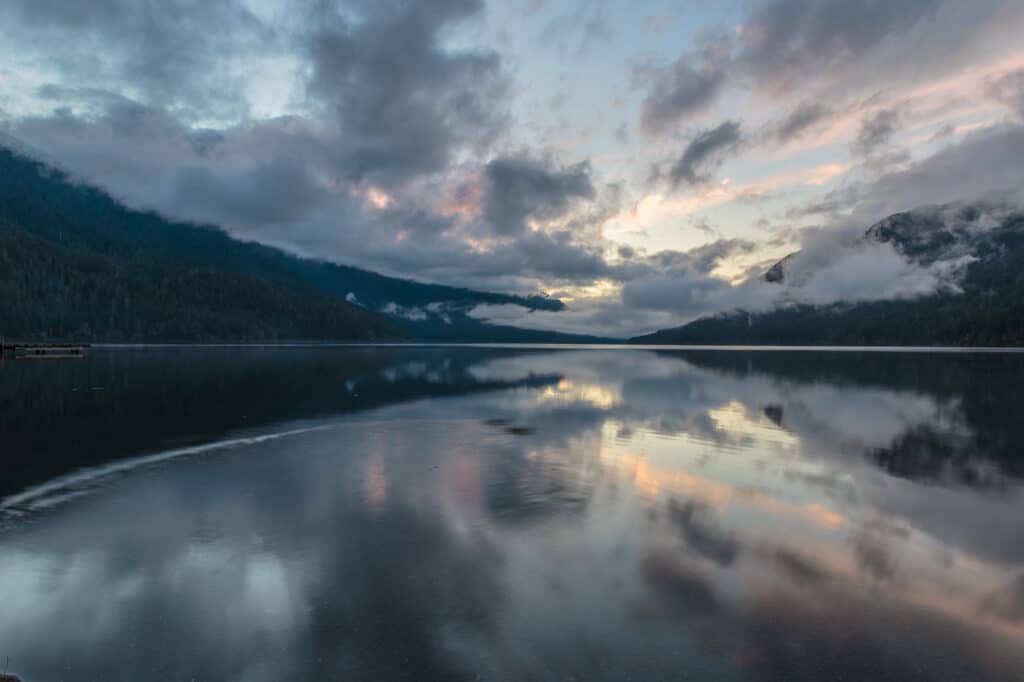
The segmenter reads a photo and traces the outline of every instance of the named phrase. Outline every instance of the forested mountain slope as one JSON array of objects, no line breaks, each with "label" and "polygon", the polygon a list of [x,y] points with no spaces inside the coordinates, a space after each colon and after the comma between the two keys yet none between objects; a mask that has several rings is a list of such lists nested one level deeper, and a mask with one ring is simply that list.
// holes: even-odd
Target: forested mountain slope
[{"label": "forested mountain slope", "polygon": [[66,175],[11,149],[0,147],[0,333],[10,338],[130,342],[153,341],[214,342],[218,341],[353,340],[536,341],[575,340],[579,338],[552,333],[488,325],[468,315],[475,305],[513,303],[530,309],[561,310],[562,302],[541,296],[525,297],[420,283],[326,262],[300,258],[263,245],[236,240],[215,227],[176,222],[153,213],[131,210],[100,190],[70,180]]},{"label": "forested mountain slope", "polygon": [[[986,224],[982,207],[968,205],[957,207],[928,207],[893,215],[867,229],[863,239],[892,244],[896,251],[912,263],[922,267],[962,257],[970,260],[957,284],[957,289],[941,289],[923,297],[821,305],[787,304],[765,312],[737,311],[699,319],[683,326],[631,339],[636,343],[671,344],[888,345],[1024,346],[1024,213],[1010,211],[1000,216],[997,224]],[[802,273],[792,272],[796,253],[780,261],[766,272],[765,280],[772,285],[782,287]]]}]

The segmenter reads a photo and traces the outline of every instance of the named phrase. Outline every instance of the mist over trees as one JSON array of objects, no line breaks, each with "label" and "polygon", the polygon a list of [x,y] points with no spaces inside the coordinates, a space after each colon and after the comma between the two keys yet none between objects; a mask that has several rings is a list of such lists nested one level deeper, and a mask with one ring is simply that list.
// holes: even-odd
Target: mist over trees
[{"label": "mist over trees", "polygon": [[[970,239],[971,259],[955,289],[939,289],[923,297],[816,305],[802,304],[782,305],[766,312],[737,311],[698,319],[686,325],[631,339],[636,343],[697,344],[842,345],[897,345],[1018,346],[1024,344],[1024,214],[1015,211],[1004,216],[999,224],[971,234],[966,230],[952,230],[935,220],[933,211],[913,211],[894,215],[868,230],[867,238],[893,244],[897,251],[915,262],[926,263],[958,246],[958,240]],[[781,288],[791,255],[768,270],[764,279]]]},{"label": "mist over trees", "polygon": [[102,192],[71,183],[59,173],[0,148],[0,284],[0,332],[10,339],[31,339],[128,342],[153,341],[271,341],[305,339],[338,340],[398,339],[404,335],[386,319],[317,289],[282,267],[291,258],[272,249],[235,241],[216,229],[165,221],[154,214],[128,210]]}]

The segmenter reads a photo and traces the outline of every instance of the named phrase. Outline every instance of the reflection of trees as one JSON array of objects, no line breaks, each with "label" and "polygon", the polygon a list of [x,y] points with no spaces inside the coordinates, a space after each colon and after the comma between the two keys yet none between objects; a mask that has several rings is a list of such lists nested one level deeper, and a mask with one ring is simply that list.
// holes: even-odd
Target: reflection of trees
[{"label": "reflection of trees", "polygon": [[233,348],[212,350],[140,351],[93,351],[87,359],[67,362],[14,362],[6,368],[0,384],[0,429],[5,469],[0,485],[0,496],[77,468],[148,451],[209,441],[236,430],[256,428],[281,421],[329,416],[427,397],[449,396],[522,386],[543,386],[558,381],[558,375],[532,375],[513,380],[480,380],[468,370],[484,358],[514,356],[524,351],[500,349],[472,350],[378,348],[318,349],[283,349]]},{"label": "reflection of trees", "polygon": [[[1024,382],[1024,355],[987,353],[787,352],[724,352],[698,351],[657,351],[661,357],[670,357],[730,376],[749,378],[762,376],[797,386],[820,384],[853,389],[878,388],[922,394],[954,410],[956,419],[968,426],[966,435],[924,424],[897,436],[889,445],[868,451],[869,458],[891,474],[912,479],[989,488],[1005,485],[1005,477],[1024,478],[1024,458],[1020,457],[1020,444],[1024,438],[1024,423],[1019,394]],[[767,417],[786,427],[783,405],[761,405]],[[835,420],[843,420],[843,414],[835,414]]]},{"label": "reflection of trees", "polygon": [[[778,381],[744,381],[673,362],[683,369],[625,390],[621,404],[569,399],[551,404],[535,401],[544,390],[510,391],[489,423],[466,419],[478,396],[399,412],[451,420],[353,420],[336,429],[263,444],[232,456],[197,459],[126,480],[110,498],[98,496],[76,511],[74,502],[21,532],[33,556],[81,571],[82,556],[99,557],[100,568],[75,581],[72,569],[61,570],[38,601],[61,605],[56,621],[26,619],[39,605],[0,615],[0,625],[19,634],[16,649],[30,679],[152,679],[296,680],[627,679],[766,680],[872,679],[895,680],[1013,680],[1024,667],[1018,640],[984,628],[1017,617],[1012,584],[981,605],[954,591],[948,595],[959,611],[930,608],[912,582],[929,576],[902,571],[880,552],[886,539],[894,561],[907,558],[888,527],[872,527],[850,537],[856,562],[844,563],[795,529],[781,540],[763,525],[755,533],[743,524],[753,516],[776,515],[785,526],[786,510],[765,492],[739,490],[688,468],[689,460],[667,464],[672,474],[689,473],[688,485],[662,488],[658,497],[631,497],[635,478],[622,458],[602,456],[609,440],[600,427],[608,418],[631,424],[658,414],[699,415],[727,400],[779,398]],[[402,359],[348,377],[358,382],[352,392],[385,395],[395,385],[423,386],[432,372],[448,371],[454,383],[464,371],[456,365]],[[530,376],[528,360],[522,373],[467,382],[468,386],[517,385],[516,376]],[[369,465],[386,492],[375,498],[364,488]],[[107,629],[96,628],[81,614],[104,613]],[[84,623],[72,637],[52,623]],[[145,524],[122,512],[145,507]],[[246,589],[253,574],[276,578]],[[629,400],[642,385],[649,402]],[[783,425],[795,417],[781,408],[776,415]],[[756,393],[742,393],[748,383],[762,384]],[[565,361],[567,375],[582,360]],[[605,380],[622,383],[629,371]],[[337,375],[321,384],[337,389]],[[692,422],[666,419],[687,429]]]},{"label": "reflection of trees", "polygon": [[[977,448],[978,436],[965,438],[924,425],[898,436],[889,447],[876,449],[868,455],[877,465],[891,475],[916,480],[940,483],[953,483],[977,488],[997,489],[1007,485],[1007,478],[1000,474],[1000,469],[992,465]],[[1011,472],[1017,476],[1017,471],[1012,467]]]}]

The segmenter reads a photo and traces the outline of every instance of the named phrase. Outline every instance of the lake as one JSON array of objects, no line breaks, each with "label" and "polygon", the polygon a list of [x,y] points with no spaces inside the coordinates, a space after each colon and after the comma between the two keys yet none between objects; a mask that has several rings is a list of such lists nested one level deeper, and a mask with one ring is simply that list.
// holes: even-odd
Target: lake
[{"label": "lake", "polygon": [[354,348],[95,349],[83,360],[7,360],[0,371],[0,655],[25,682],[104,681],[459,680],[1000,680],[1024,680],[1024,354],[551,348]]}]

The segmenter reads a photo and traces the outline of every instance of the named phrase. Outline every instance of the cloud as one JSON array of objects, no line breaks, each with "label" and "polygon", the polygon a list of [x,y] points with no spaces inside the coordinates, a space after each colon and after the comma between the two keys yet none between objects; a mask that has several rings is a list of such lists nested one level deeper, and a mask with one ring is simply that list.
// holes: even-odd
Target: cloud
[{"label": "cloud", "polygon": [[[739,286],[759,294],[751,297],[751,304],[743,303],[738,308],[752,312],[794,304],[826,305],[866,301],[912,299],[940,292],[959,293],[961,281],[987,239],[986,232],[1002,225],[1020,210],[1017,204],[1003,196],[981,201],[924,207],[891,216],[868,229],[860,218],[848,218],[831,223],[828,227],[803,230],[799,249],[777,263],[765,278],[759,273]],[[892,233],[914,234],[913,241],[896,243]],[[773,283],[767,290],[761,285],[766,278]]]},{"label": "cloud", "polygon": [[[721,239],[687,251],[661,251],[647,256],[627,249],[620,254],[621,261],[605,269],[605,277],[618,284],[599,296],[572,301],[567,311],[555,317],[512,307],[478,309],[472,314],[477,318],[540,328],[571,329],[582,332],[599,330],[607,334],[629,335],[682,324],[707,315],[737,311],[760,312],[794,304],[813,305],[916,298],[942,290],[957,291],[959,281],[973,258],[969,245],[942,251],[932,260],[915,260],[900,252],[892,244],[865,237],[866,224],[846,223],[802,232],[799,249],[784,261],[782,284],[769,282],[763,276],[767,265],[742,266],[737,265],[757,256],[764,246],[747,240]],[[934,220],[948,221],[948,230],[963,232],[953,223],[968,215],[951,209],[927,214]],[[1000,208],[994,205],[991,220],[984,214],[974,216],[971,229],[985,229],[985,225],[998,224]],[[724,265],[747,272],[742,280],[728,279],[718,270]]]},{"label": "cloud", "polygon": [[956,126],[952,124],[946,123],[939,127],[929,138],[929,142],[934,142],[951,138],[956,132]]},{"label": "cloud", "polygon": [[862,118],[860,127],[856,138],[851,145],[852,152],[861,155],[869,155],[888,143],[901,124],[901,112],[894,108],[885,108],[868,113]]},{"label": "cloud", "polygon": [[[725,84],[727,75],[726,66],[720,52],[709,48],[696,66],[692,65],[696,58],[683,55],[671,66],[653,71],[648,91],[641,105],[641,125],[648,134],[658,134],[668,131],[681,121],[708,108]],[[636,76],[641,78],[645,70],[640,70]]]},{"label": "cloud", "polygon": [[519,158],[499,158],[491,161],[486,165],[483,215],[495,233],[505,236],[520,235],[528,231],[528,220],[552,220],[564,217],[577,200],[594,198],[596,193],[590,177],[590,168],[588,164],[582,163],[566,167],[557,167],[548,162]]},{"label": "cloud", "polygon": [[483,149],[503,123],[500,103],[506,84],[499,57],[495,52],[447,50],[442,44],[442,31],[477,14],[483,8],[480,0],[441,0],[427,4],[390,1],[357,4],[358,16],[351,18],[351,7],[320,6],[302,36],[312,66],[307,92],[315,107],[322,107],[328,120],[339,127],[334,152],[340,166],[351,179],[393,184],[420,174],[443,169],[460,148]]},{"label": "cloud", "polygon": [[975,260],[976,238],[992,227],[1003,224],[1012,207],[997,201],[920,209],[898,219],[915,221],[923,233],[944,236],[934,243],[944,248],[904,254],[890,241],[867,234],[867,224],[849,221],[836,223],[827,228],[806,229],[801,235],[799,248],[778,265],[781,276],[766,280],[764,265],[748,267],[745,279],[729,281],[715,271],[723,264],[742,262],[745,256],[756,255],[762,247],[756,243],[739,240],[722,240],[685,252],[661,252],[621,267],[619,275],[624,281],[620,291],[622,305],[630,309],[667,312],[675,316],[674,327],[705,315],[737,311],[760,312],[788,305],[825,305],[880,300],[912,299],[942,291],[956,292],[967,267]]},{"label": "cloud", "polygon": [[[737,307],[774,305],[778,296],[724,277],[772,260],[785,243],[768,243],[715,260],[711,248],[681,256],[671,241],[750,235],[757,220],[770,220],[790,235],[809,221],[867,226],[895,210],[1023,187],[1020,130],[1010,122],[983,128],[1002,115],[995,100],[1021,113],[1022,74],[1015,39],[1023,10],[1008,0],[911,0],[856,8],[838,0],[754,0],[730,15],[728,29],[697,25],[672,52],[656,41],[628,58],[630,29],[609,2],[582,0],[562,9],[545,2],[520,3],[532,13],[525,23],[502,22],[508,39],[492,47],[489,38],[503,7],[483,0],[276,2],[168,0],[152,7],[126,0],[97,0],[86,7],[56,0],[0,2],[0,57],[4,62],[2,128],[134,207],[156,210],[172,218],[223,225],[231,234],[306,255],[424,280],[513,291],[562,290],[573,301],[567,314],[530,317],[529,323],[599,332],[626,330]],[[813,279],[813,290],[791,292],[798,300],[826,300],[844,285],[861,295],[898,296],[937,285],[947,274],[909,271],[888,253],[840,249],[841,257]],[[897,165],[887,147],[902,124],[909,131],[955,130],[936,155],[920,159],[925,137],[911,139]],[[609,43],[599,60],[578,60],[540,75],[551,49],[582,53],[598,39]],[[971,92],[985,111],[968,120],[943,97]],[[752,158],[728,166],[743,183],[713,183],[723,164],[743,152]],[[654,165],[663,197],[652,194],[643,174]],[[547,43],[542,58],[520,51],[536,37]],[[797,159],[771,157],[798,140]],[[563,96],[557,115],[544,106],[554,92]],[[625,125],[636,125],[647,135],[627,142]],[[651,37],[639,15],[634,22],[644,41]],[[814,200],[785,215],[788,202]],[[754,210],[743,198],[769,197]],[[574,135],[577,119],[593,136]],[[835,163],[848,147],[854,163]],[[867,277],[871,287],[857,290],[858,277]],[[609,77],[594,88],[595,72]],[[931,88],[942,95],[914,95]]]},{"label": "cloud", "polygon": [[781,287],[776,303],[829,304],[833,303],[916,298],[944,289],[955,289],[958,280],[964,269],[971,261],[970,257],[958,257],[926,265],[915,264],[889,244],[866,240],[847,243],[840,240],[835,232],[813,233],[805,239],[801,250],[787,262],[785,268],[787,284]]},{"label": "cloud", "polygon": [[762,312],[781,306],[796,304],[825,305],[834,303],[915,298],[944,289],[956,290],[957,282],[972,258],[967,254],[925,265],[917,264],[895,250],[891,244],[865,240],[844,242],[836,231],[822,231],[807,236],[800,250],[785,262],[785,283],[779,284],[769,283],[762,278],[763,270],[756,268],[748,279],[735,283],[692,269],[680,269],[639,278],[622,286],[622,301],[626,306],[671,312],[676,316],[676,326],[705,315],[737,311]]},{"label": "cloud", "polygon": [[668,176],[673,186],[701,184],[710,180],[713,172],[722,163],[724,154],[736,148],[742,139],[741,125],[738,121],[728,120],[713,128],[702,131],[691,140],[680,157],[672,166],[668,172]]},{"label": "cloud", "polygon": [[751,241],[736,239],[720,239],[685,252],[675,251],[662,251],[633,261],[620,267],[618,275],[624,282],[620,292],[621,304],[632,310],[669,312],[679,316],[693,317],[738,306],[746,299],[751,305],[755,305],[756,292],[753,287],[737,287],[713,272],[722,265],[756,252],[758,245]]},{"label": "cloud", "polygon": [[[448,193],[447,186],[470,187],[477,168],[455,166],[456,155],[482,155],[506,124],[502,106],[507,80],[499,55],[484,49],[453,49],[447,43],[447,31],[479,14],[482,4],[471,0],[443,0],[426,5],[394,2],[306,6],[281,23],[294,58],[306,61],[304,95],[296,114],[200,127],[189,116],[148,93],[126,72],[104,76],[111,89],[48,84],[39,89],[38,97],[61,104],[49,114],[24,115],[10,120],[9,132],[53,158],[78,178],[100,185],[133,207],[152,209],[179,219],[219,224],[236,236],[284,247],[292,251],[396,274],[452,283],[529,289],[537,286],[539,273],[572,280],[602,272],[601,243],[588,244],[576,221],[600,216],[607,192],[596,202],[588,164],[565,167],[519,159],[499,159],[486,169],[488,227],[516,240],[501,250],[477,246],[490,235],[477,230],[473,193],[462,198],[464,214],[446,213],[438,197]],[[564,224],[541,235],[524,234],[525,221],[557,219]],[[132,36],[120,36],[112,45],[131,44]],[[66,42],[73,44],[82,36],[69,32]],[[138,100],[123,93],[139,92]]]},{"label": "cloud", "polygon": [[684,252],[667,250],[647,255],[628,249],[620,253],[621,262],[603,265],[599,278],[607,286],[595,294],[572,296],[565,310],[554,315],[541,311],[529,311],[519,306],[478,306],[470,315],[497,324],[605,335],[624,338],[653,329],[677,324],[681,315],[694,316],[722,308],[736,306],[746,294],[746,289],[734,287],[712,272],[721,266],[755,253],[758,247],[755,243],[743,240],[720,240]]},{"label": "cloud", "polygon": [[803,101],[782,118],[773,128],[772,135],[777,141],[784,144],[794,140],[799,139],[809,131],[827,119],[833,112],[831,108],[818,101]]},{"label": "cloud", "polygon": [[1018,69],[1002,76],[993,81],[989,81],[987,85],[988,92],[992,97],[1015,110],[1020,117],[1024,118],[1024,69]]},{"label": "cloud", "polygon": [[193,116],[237,112],[242,102],[239,79],[233,72],[230,56],[275,52],[279,48],[276,32],[266,25],[242,1],[200,2],[193,0],[169,0],[144,5],[130,0],[95,0],[85,4],[46,0],[11,0],[0,7],[0,22],[18,31],[18,44],[26,55],[36,55],[43,65],[63,73],[71,82],[88,83],[99,79],[124,83],[151,104],[170,107]]},{"label": "cloud", "polygon": [[406,307],[401,306],[393,302],[389,302],[381,308],[381,312],[393,316],[413,321],[423,321],[429,318],[428,312],[422,308],[414,306]]},{"label": "cloud", "polygon": [[242,172],[220,175],[204,165],[186,166],[178,171],[171,189],[172,202],[191,203],[194,209],[208,220],[219,224],[244,223],[255,226],[290,224],[307,219],[325,201],[324,193],[306,164],[298,159],[275,158],[262,162]]},{"label": "cloud", "polygon": [[1024,167],[1020,163],[1024,150],[1024,125],[1002,124],[987,127],[966,135],[932,155],[912,163],[906,168],[881,174],[877,178],[855,180],[830,192],[817,207],[807,207],[816,211],[824,209],[844,214],[847,222],[867,226],[891,214],[916,207],[977,199],[986,195],[1006,193],[1021,199],[1021,189],[1024,185]]},{"label": "cloud", "polygon": [[[573,9],[550,20],[540,34],[540,43],[544,45],[554,45],[559,52],[566,52],[568,40],[578,34],[578,41],[575,51],[576,56],[584,55],[596,42],[607,42],[613,35],[612,27],[607,18],[606,0],[579,0]],[[526,9],[528,13],[535,10],[533,4]]]},{"label": "cloud", "polygon": [[[15,3],[5,11],[29,33],[38,32],[50,49],[63,82],[97,83],[92,92],[106,91],[192,126],[199,116],[221,128],[247,121],[249,100],[244,89],[255,86],[261,92],[279,90],[286,83],[293,91],[292,109],[310,123],[332,174],[351,182],[368,181],[390,187],[445,168],[460,151],[483,151],[507,123],[502,105],[508,83],[499,54],[486,49],[451,49],[444,33],[478,15],[484,5],[478,0],[438,0],[427,4],[398,2],[302,3],[284,20],[268,17],[266,22],[236,1],[209,3],[169,0],[150,8],[121,0],[101,0],[85,10],[61,2]],[[261,70],[265,78],[274,76],[273,68],[287,70],[274,82],[253,84]],[[69,89],[51,85],[40,94],[64,98]],[[92,64],[93,54],[110,63]],[[221,108],[223,102],[233,103],[235,110]]]},{"label": "cloud", "polygon": [[[715,58],[700,58],[685,50],[672,69],[663,69],[652,103],[665,105],[650,108],[653,127],[666,126],[707,107],[725,87],[749,88],[772,104],[791,98],[832,103],[851,96],[867,96],[889,88],[908,89],[919,85],[923,78],[950,73],[997,48],[1012,52],[1017,38],[1009,28],[1023,19],[1019,4],[1004,0],[980,0],[968,4],[954,0],[910,0],[888,3],[876,2],[854,7],[844,0],[763,0],[751,3],[732,31],[705,34],[700,43],[720,46]],[[792,131],[799,131],[817,106],[806,104],[794,111]],[[789,139],[785,123],[780,129],[780,142]]]},{"label": "cloud", "polygon": [[772,0],[757,7],[741,25],[738,35],[739,50],[738,59],[744,70],[753,76],[759,86],[778,92],[814,77],[844,69],[877,49],[890,37],[907,33],[919,22],[934,14],[942,4],[940,0],[906,0],[899,2],[879,2],[853,7],[844,0]]},{"label": "cloud", "polygon": [[723,280],[693,272],[684,271],[671,274],[658,275],[627,283],[622,289],[622,301],[625,305],[641,309],[667,311],[692,318],[714,309],[716,302],[725,296],[732,287],[729,283]]}]

